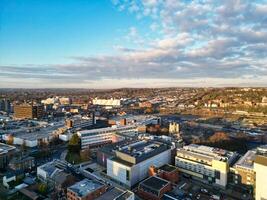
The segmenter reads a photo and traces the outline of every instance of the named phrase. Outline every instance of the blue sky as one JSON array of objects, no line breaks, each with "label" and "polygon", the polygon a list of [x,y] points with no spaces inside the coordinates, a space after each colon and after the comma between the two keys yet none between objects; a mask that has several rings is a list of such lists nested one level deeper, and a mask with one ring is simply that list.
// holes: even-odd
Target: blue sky
[{"label": "blue sky", "polygon": [[0,87],[25,87],[29,88],[54,87],[112,88],[125,87],[153,87],[186,86],[267,86],[267,1],[231,0],[220,1],[206,0],[192,1],[186,0],[53,0],[0,0]]}]

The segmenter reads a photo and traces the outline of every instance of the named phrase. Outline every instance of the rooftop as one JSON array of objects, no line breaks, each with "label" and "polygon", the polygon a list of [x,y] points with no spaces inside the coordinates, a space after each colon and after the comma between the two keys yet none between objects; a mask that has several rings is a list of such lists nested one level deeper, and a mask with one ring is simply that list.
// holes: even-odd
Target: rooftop
[{"label": "rooftop", "polygon": [[114,199],[124,193],[124,191],[118,188],[115,187],[107,191],[99,197],[95,200],[109,200]]},{"label": "rooftop", "polygon": [[149,141],[142,140],[120,147],[116,152],[116,157],[118,157],[123,160],[127,160],[129,162],[135,164],[142,161],[154,156],[160,153],[165,151],[169,148],[166,144],[159,142],[151,140]]},{"label": "rooftop", "polygon": [[16,147],[2,143],[0,143],[0,155],[3,154],[8,153],[8,152],[13,150],[17,148]]},{"label": "rooftop", "polygon": [[100,128],[88,130],[79,131],[78,134],[79,135],[84,135],[84,134],[88,135],[96,133],[98,133],[103,132],[101,133],[110,132],[115,132],[120,130],[124,130],[130,128],[128,129],[136,128],[136,125],[128,125],[126,126],[115,126],[103,128]]},{"label": "rooftop", "polygon": [[39,168],[43,170],[47,173],[49,177],[51,177],[57,172],[63,171],[63,170],[56,166],[56,162],[52,161],[47,163],[46,163],[43,165],[39,166]]},{"label": "rooftop", "polygon": [[140,183],[139,187],[143,188],[144,186],[146,189],[150,189],[150,190],[158,192],[159,191],[167,185],[169,184],[169,182],[163,179],[156,176],[152,176],[148,178],[147,179]]},{"label": "rooftop", "polygon": [[85,179],[69,187],[68,190],[70,190],[75,193],[80,197],[82,197],[86,196],[90,193],[104,186],[105,185],[101,183],[94,180]]},{"label": "rooftop", "polygon": [[245,155],[240,158],[234,166],[235,167],[239,167],[244,168],[253,169],[254,162],[256,157],[256,151],[250,150],[245,154]]},{"label": "rooftop", "polygon": [[127,200],[132,194],[133,196],[133,192],[132,192],[128,190],[126,191],[116,198],[114,199],[117,200]]},{"label": "rooftop", "polygon": [[177,169],[176,167],[168,164],[166,164],[162,166],[158,169],[168,172],[171,172]]},{"label": "rooftop", "polygon": [[177,150],[177,156],[182,154],[187,155],[198,158],[201,160],[206,160],[204,161],[212,162],[212,160],[217,160],[230,163],[235,159],[237,154],[234,152],[229,151],[218,148],[210,147],[202,145],[191,144],[189,145]]}]

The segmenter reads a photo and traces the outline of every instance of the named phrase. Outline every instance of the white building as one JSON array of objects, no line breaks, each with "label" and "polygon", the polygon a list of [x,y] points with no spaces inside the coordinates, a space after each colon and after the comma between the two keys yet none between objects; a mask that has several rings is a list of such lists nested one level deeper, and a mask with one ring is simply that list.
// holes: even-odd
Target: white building
[{"label": "white building", "polygon": [[90,130],[78,131],[77,133],[78,135],[81,139],[81,148],[84,149],[88,147],[97,146],[102,145],[108,143],[116,142],[118,138],[115,134],[118,133],[125,134],[135,132],[137,132],[137,126],[133,125],[128,125],[130,126],[119,126],[121,127],[115,126],[104,128],[94,129]]},{"label": "white building", "polygon": [[50,178],[54,176],[57,173],[63,171],[63,170],[57,167],[56,168],[56,163],[55,161],[51,161],[51,162],[46,163],[43,165],[37,167],[37,176],[40,180],[44,182],[48,182]]},{"label": "white building", "polygon": [[199,145],[192,144],[184,147],[177,150],[177,154],[175,158],[175,164],[179,169],[180,172],[185,173],[204,182],[212,184],[216,184],[219,186],[225,187],[227,184],[227,179],[230,165],[236,160],[237,154],[233,152],[228,151],[221,149],[215,148]]},{"label": "white building", "polygon": [[140,141],[129,145],[121,147],[120,149],[115,152],[115,157],[107,159],[107,175],[112,178],[130,188],[134,185],[147,177],[148,177],[148,171],[149,167],[153,165],[153,166],[160,167],[166,164],[171,162],[171,150],[169,146],[160,142],[152,141]]},{"label": "white building", "polygon": [[254,170],[256,174],[256,200],[267,200],[267,185],[266,181],[267,177],[267,146],[262,146],[264,147],[258,148],[258,150],[257,155],[254,164]]},{"label": "white building", "polygon": [[107,106],[116,107],[122,106],[121,105],[121,100],[119,99],[112,99],[114,98],[108,99],[99,99],[95,98],[97,99],[93,99],[93,105]]}]

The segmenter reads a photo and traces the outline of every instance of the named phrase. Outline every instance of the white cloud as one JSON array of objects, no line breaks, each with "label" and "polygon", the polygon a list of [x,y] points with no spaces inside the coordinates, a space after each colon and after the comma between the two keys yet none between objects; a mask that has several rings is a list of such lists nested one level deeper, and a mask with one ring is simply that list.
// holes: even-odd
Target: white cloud
[{"label": "white cloud", "polygon": [[[109,55],[82,57],[72,57],[70,64],[63,64],[44,66],[40,66],[38,71],[30,71],[24,66],[10,66],[0,67],[1,86],[16,80],[24,79],[30,74],[33,78],[32,82],[39,80],[45,82],[54,82],[60,85],[68,76],[68,84],[74,86],[84,86],[97,87],[97,85],[120,87],[131,86],[131,87],[156,86],[239,86],[244,85],[267,86],[267,14],[267,4],[263,1],[235,0],[215,1],[211,0],[193,1],[163,0],[113,0],[114,4],[120,11],[127,12],[143,21],[149,18],[152,23],[147,28],[148,32],[142,35],[136,25],[128,28],[126,35],[114,49],[113,53]],[[20,75],[22,68],[26,68],[24,74]],[[124,45],[125,40],[130,46]],[[157,33],[156,37],[150,36]]]}]

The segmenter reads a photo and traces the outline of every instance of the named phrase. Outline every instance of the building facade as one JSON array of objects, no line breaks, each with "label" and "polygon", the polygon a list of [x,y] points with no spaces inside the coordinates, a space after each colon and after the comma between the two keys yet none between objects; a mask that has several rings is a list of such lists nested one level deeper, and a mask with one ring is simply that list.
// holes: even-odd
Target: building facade
[{"label": "building facade", "polygon": [[140,183],[138,187],[138,193],[141,198],[147,200],[161,200],[164,194],[172,190],[172,187],[170,182],[163,179],[159,177],[155,176],[152,176],[148,178]]},{"label": "building facade", "polygon": [[190,144],[192,145],[184,146],[183,148],[177,149],[177,153],[175,159],[175,164],[179,169],[180,172],[188,174],[188,175],[207,183],[214,184],[224,187],[227,185],[229,169],[231,164],[235,161],[237,157],[236,153],[216,148],[209,147],[200,145]]},{"label": "building facade", "polygon": [[84,149],[90,147],[100,146],[106,144],[113,143],[111,142],[116,142],[121,138],[115,135],[116,133],[120,133],[127,134],[127,132],[137,132],[137,127],[134,125],[130,125],[128,126],[123,126],[119,127],[115,126],[111,127],[96,129],[80,131],[77,132],[78,135],[81,139],[81,148]]},{"label": "building facade", "polygon": [[130,188],[134,185],[147,177],[148,177],[148,171],[149,167],[153,165],[153,166],[160,167],[166,164],[171,162],[171,151],[170,147],[165,144],[159,142],[153,141],[140,141],[124,146],[115,152],[115,157],[107,159],[107,175],[112,178],[124,185]]},{"label": "building facade", "polygon": [[267,146],[262,146],[264,147],[258,148],[257,155],[255,159],[254,165],[254,169],[256,174],[256,192],[255,199],[258,200],[267,200],[267,189],[266,185],[267,171]]},{"label": "building facade", "polygon": [[107,189],[107,186],[99,182],[94,180],[85,179],[67,188],[67,199],[70,200],[91,200],[95,199],[105,193]]},{"label": "building facade", "polygon": [[38,119],[42,117],[43,117],[44,111],[44,109],[42,105],[35,105],[25,104],[21,104],[19,105],[15,105],[14,108],[14,117],[17,119]]}]

